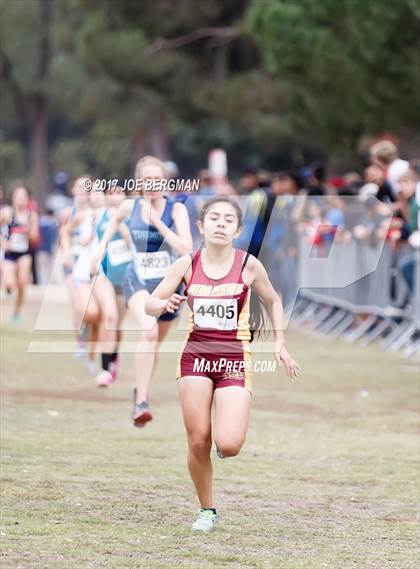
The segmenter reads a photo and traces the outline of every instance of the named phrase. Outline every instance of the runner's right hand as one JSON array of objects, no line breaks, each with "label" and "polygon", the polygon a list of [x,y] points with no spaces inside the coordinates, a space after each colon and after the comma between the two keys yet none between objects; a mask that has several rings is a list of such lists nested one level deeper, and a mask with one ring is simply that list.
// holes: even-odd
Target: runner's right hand
[{"label": "runner's right hand", "polygon": [[99,270],[100,262],[101,264],[101,260],[98,255],[94,255],[91,261],[90,268],[90,275],[93,276],[97,274]]},{"label": "runner's right hand", "polygon": [[72,259],[71,255],[66,255],[63,260],[63,265],[67,270],[71,271],[72,269]]},{"label": "runner's right hand", "polygon": [[178,310],[182,302],[186,300],[187,298],[186,296],[180,295],[176,293],[174,293],[168,300],[165,308],[167,312],[173,313],[177,310]]}]

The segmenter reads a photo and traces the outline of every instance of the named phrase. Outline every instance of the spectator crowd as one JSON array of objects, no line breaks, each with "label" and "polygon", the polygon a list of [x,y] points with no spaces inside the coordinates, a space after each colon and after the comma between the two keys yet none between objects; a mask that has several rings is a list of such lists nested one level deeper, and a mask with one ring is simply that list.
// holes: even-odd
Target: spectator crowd
[{"label": "spectator crowd", "polygon": [[[386,241],[392,250],[394,271],[406,284],[405,298],[394,298],[401,309],[409,306],[415,283],[415,252],[420,246],[419,219],[420,197],[420,159],[408,161],[399,157],[396,145],[388,140],[383,140],[371,146],[367,162],[357,171],[346,172],[339,176],[328,177],[326,167],[318,162],[302,168],[276,172],[249,168],[243,171],[236,183],[213,178],[209,170],[199,171],[200,187],[199,193],[173,195],[174,199],[183,201],[188,209],[195,246],[199,246],[200,237],[195,224],[201,206],[207,197],[217,194],[237,196],[244,208],[244,228],[235,245],[259,257],[267,267],[274,285],[281,294],[286,305],[293,300],[300,239],[307,239],[315,255],[326,256],[333,240],[344,243],[355,241],[371,246]],[[69,178],[64,172],[58,172],[53,179],[54,190],[42,208],[45,213],[39,216],[39,237],[31,245],[33,283],[45,283],[48,279],[57,245],[57,240],[61,211],[72,203],[67,193]],[[0,193],[2,212],[8,203],[13,206],[13,197],[18,187],[26,187],[22,182],[13,184],[7,201],[1,186]],[[172,161],[167,167],[171,177],[179,176],[176,166]],[[29,192],[28,207],[36,213],[39,209]],[[6,239],[7,219],[3,219],[2,239]]]}]

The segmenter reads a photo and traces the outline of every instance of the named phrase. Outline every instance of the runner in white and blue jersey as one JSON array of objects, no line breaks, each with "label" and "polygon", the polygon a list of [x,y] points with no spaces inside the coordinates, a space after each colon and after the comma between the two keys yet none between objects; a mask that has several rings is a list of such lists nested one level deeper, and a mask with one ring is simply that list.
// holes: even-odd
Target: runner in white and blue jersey
[{"label": "runner in white and blue jersey", "polygon": [[85,357],[86,351],[87,329],[84,322],[80,325],[83,319],[84,308],[80,294],[80,290],[76,285],[73,278],[73,270],[83,249],[83,243],[81,243],[81,230],[85,220],[89,214],[89,194],[86,190],[86,181],[90,181],[89,176],[80,176],[73,181],[70,192],[73,197],[73,205],[63,210],[60,216],[59,241],[63,258],[63,267],[66,284],[68,290],[72,312],[74,328],[76,332],[77,342],[77,349],[74,355],[78,358]]},{"label": "runner in white and blue jersey", "polygon": [[[101,240],[98,256],[92,264],[92,272],[96,272],[103,257],[109,242],[121,223],[128,218],[128,226],[134,246],[134,257],[128,268],[123,290],[127,305],[137,321],[141,334],[135,367],[136,387],[134,391],[134,405],[132,419],[135,426],[140,427],[153,418],[148,402],[149,386],[155,365],[158,343],[162,341],[167,333],[174,315],[164,315],[158,319],[146,314],[144,308],[145,303],[150,294],[163,278],[176,256],[184,255],[192,250],[192,240],[188,213],[184,205],[165,196],[162,191],[144,191],[143,194],[124,200],[112,218]],[[137,180],[150,183],[154,180],[159,182],[166,177],[164,164],[157,158],[146,156],[137,163],[135,174]]]},{"label": "runner in white and blue jersey", "polygon": [[[126,313],[126,308],[123,296],[122,285],[128,267],[132,257],[131,240],[127,226],[124,221],[117,232],[113,236],[109,242],[95,282],[93,292],[101,311],[100,319],[99,340],[101,344],[101,369],[95,379],[97,387],[106,387],[110,385],[116,380],[119,368],[118,347],[121,341],[121,325]],[[120,184],[108,189],[105,193],[105,210],[96,225],[97,240],[100,242],[109,224],[111,218],[125,198],[125,194]]]}]

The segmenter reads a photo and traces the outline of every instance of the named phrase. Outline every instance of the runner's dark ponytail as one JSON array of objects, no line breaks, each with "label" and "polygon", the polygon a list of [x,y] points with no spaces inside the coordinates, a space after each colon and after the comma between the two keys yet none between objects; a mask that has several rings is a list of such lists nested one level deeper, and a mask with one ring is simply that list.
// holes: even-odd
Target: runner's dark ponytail
[{"label": "runner's dark ponytail", "polygon": [[265,319],[262,304],[259,298],[251,289],[250,294],[250,318],[249,316],[250,333],[251,337],[249,342],[253,342],[254,338],[260,338],[262,331],[265,330]]},{"label": "runner's dark ponytail", "polygon": [[[251,289],[250,291],[250,303],[249,308],[250,312],[249,321],[251,338],[250,343],[254,340],[255,334],[258,339],[259,338],[263,329],[265,328],[265,321],[263,309],[260,299]],[[242,218],[242,210],[238,202],[230,197],[226,196],[215,196],[207,201],[202,208],[199,215],[199,221],[203,223],[206,214],[210,207],[215,204],[221,202],[230,204],[235,210],[238,221],[238,228],[242,228],[243,223]],[[243,269],[248,259],[249,255],[247,253],[242,269]]]}]

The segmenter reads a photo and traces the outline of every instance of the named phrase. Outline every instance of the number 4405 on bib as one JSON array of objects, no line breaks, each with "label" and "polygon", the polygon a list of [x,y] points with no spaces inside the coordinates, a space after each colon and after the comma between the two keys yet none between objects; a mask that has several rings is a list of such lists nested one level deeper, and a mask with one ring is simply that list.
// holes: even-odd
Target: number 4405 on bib
[{"label": "number 4405 on bib", "polygon": [[210,328],[220,330],[232,330],[237,329],[237,316],[238,308],[236,299],[196,299],[194,301],[194,323],[198,326],[204,328]]}]

